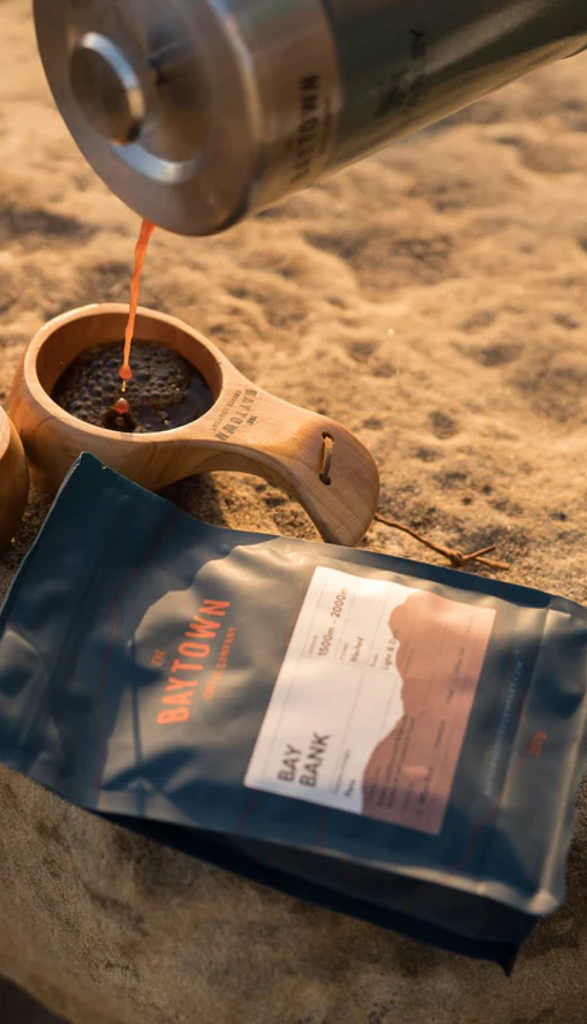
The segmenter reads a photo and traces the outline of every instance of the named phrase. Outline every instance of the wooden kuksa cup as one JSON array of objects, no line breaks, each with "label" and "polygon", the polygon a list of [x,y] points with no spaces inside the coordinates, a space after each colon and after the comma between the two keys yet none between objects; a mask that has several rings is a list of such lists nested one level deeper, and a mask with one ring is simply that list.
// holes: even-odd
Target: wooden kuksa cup
[{"label": "wooden kuksa cup", "polygon": [[22,444],[14,425],[1,407],[0,409],[0,550],[4,550],[9,545],[19,526],[26,506],[29,487],[29,479],[26,459]]},{"label": "wooden kuksa cup", "polygon": [[378,503],[379,477],[372,455],[351,432],[334,421],[281,400],[260,389],[240,373],[211,341],[175,318],[139,307],[136,325],[136,338],[165,345],[179,353],[202,374],[215,400],[212,408],[194,422],[171,430],[154,433],[125,433],[87,424],[66,412],[50,398],[59,376],[82,352],[101,343],[121,341],[128,316],[127,304],[96,304],[68,312],[47,323],[33,338],[18,368],[10,399],[10,413],[22,439],[33,472],[41,487],[53,494],[82,450],[91,452],[109,466],[154,492],[193,474],[223,470],[241,471],[261,476],[290,494],[304,507],[325,541],[353,546],[361,540],[370,525]]}]

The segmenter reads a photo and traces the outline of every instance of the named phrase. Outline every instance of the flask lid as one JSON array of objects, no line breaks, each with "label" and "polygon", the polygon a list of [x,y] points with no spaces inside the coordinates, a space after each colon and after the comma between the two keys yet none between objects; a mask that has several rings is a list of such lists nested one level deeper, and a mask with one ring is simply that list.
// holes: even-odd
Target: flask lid
[{"label": "flask lid", "polygon": [[40,54],[54,99],[80,150],[110,189],[141,216],[168,230],[184,234],[207,234],[222,230],[241,215],[254,174],[258,135],[258,112],[254,84],[245,62],[235,25],[226,25],[213,2],[185,3],[180,0],[165,4],[149,0],[136,4],[121,0],[34,0],[36,30]]}]

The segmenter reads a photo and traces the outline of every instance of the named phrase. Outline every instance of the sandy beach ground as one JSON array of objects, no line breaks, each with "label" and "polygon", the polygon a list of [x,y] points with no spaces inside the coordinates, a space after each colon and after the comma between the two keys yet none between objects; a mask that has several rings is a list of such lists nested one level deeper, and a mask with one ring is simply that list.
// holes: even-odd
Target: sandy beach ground
[{"label": "sandy beach ground", "polygon": [[[145,267],[141,303],[179,316],[213,338],[245,374],[282,398],[328,414],[355,431],[371,449],[381,471],[381,511],[449,545],[468,551],[495,542],[496,557],[512,562],[507,579],[560,593],[583,602],[587,599],[587,55],[534,74],[426,132],[392,147],[220,237],[197,241],[157,232]],[[139,220],[108,193],[79,155],[51,101],[36,51],[28,2],[0,0],[0,401],[6,406],[12,377],[27,342],[46,319],[75,306],[99,300],[126,301]],[[313,527],[293,500],[255,478],[226,474],[175,486],[168,495],[202,520],[241,528],[315,538]],[[33,967],[12,954],[22,938],[13,933],[16,905],[0,894],[0,969],[59,1007]],[[0,597],[38,530],[48,506],[46,497],[32,492],[23,527],[12,549],[0,557]],[[376,524],[364,541],[371,548],[431,561],[443,561],[405,537]],[[9,1009],[4,1024],[50,1024],[47,1018],[14,1008],[0,986]],[[581,1024],[570,1016],[539,1016],[547,1003],[537,1001],[527,1024]],[[565,951],[585,976],[585,948]],[[11,847],[0,840],[0,889]],[[452,1019],[458,1024],[474,1024],[473,1014]]]}]

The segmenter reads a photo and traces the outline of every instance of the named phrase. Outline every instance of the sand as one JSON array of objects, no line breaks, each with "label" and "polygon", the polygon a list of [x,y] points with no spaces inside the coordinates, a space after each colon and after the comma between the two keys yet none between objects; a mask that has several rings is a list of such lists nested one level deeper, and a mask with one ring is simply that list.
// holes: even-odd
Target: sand
[{"label": "sand", "polygon": [[[507,578],[585,601],[587,594],[587,64],[587,55],[534,74],[417,137],[401,143],[218,238],[197,241],[156,232],[145,268],[141,302],[183,318],[213,338],[243,372],[276,395],[338,418],[370,446],[382,474],[381,511],[463,551],[495,543],[498,557],[512,562]],[[400,1019],[412,1024],[581,1024],[587,995],[587,822],[582,801],[571,859],[567,907],[537,930],[509,983],[492,966],[469,963],[258,890],[103,824],[0,768],[0,970],[77,1024],[391,1024]],[[0,0],[0,401],[6,405],[12,376],[26,344],[43,321],[78,304],[127,298],[138,219],[109,194],[82,160],[51,101],[36,52],[29,8],[19,0]],[[315,530],[297,505],[274,488],[253,478],[224,474],[175,486],[168,495],[193,514],[217,524],[311,538]],[[47,499],[33,492],[22,530],[12,549],[0,558],[0,590],[3,594],[48,509]],[[442,562],[407,537],[376,524],[365,540],[374,549]],[[26,1017],[11,1015],[6,1024],[24,1024]]]}]

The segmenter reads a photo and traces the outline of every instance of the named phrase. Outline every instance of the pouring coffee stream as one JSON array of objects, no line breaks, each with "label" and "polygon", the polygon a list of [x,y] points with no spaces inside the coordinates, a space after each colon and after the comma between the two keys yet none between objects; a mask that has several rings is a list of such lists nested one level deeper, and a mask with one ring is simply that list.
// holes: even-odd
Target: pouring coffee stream
[{"label": "pouring coffee stream", "polygon": [[136,421],[133,415],[129,401],[124,397],[127,387],[127,382],[132,379],[132,368],[130,363],[139,297],[141,277],[149,241],[155,229],[155,225],[143,218],[135,250],[135,260],[130,289],[129,315],[125,331],[123,355],[123,360],[119,370],[122,394],[107,411],[103,419],[104,425],[117,430],[133,431],[136,426]]},{"label": "pouring coffee stream", "polygon": [[[154,224],[143,218],[135,251],[135,262],[133,274],[131,281],[131,293],[128,322],[125,332],[123,360],[119,373],[122,383],[121,388],[122,392],[126,392],[126,382],[132,378],[132,370],[130,364],[130,360],[139,295],[141,276],[149,241],[155,228]],[[122,414],[130,409],[118,410],[117,411]]]}]

